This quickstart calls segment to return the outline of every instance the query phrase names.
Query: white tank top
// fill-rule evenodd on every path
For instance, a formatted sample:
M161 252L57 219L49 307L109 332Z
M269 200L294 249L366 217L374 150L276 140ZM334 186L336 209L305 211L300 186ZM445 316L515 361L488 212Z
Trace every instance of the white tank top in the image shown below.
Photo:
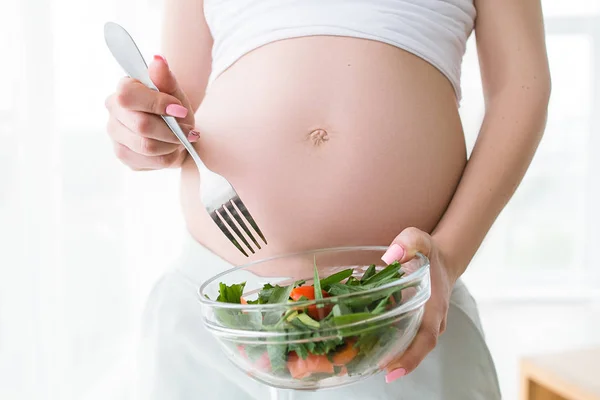
M473 29L476 11L472 0L204 0L205 17L214 40L212 55L213 61L210 83L245 54L261 46L282 39L319 35L333 35L369 39L387 43L412 53L430 63L449 79L459 101L461 97L460 84L461 66L466 47L466 42Z

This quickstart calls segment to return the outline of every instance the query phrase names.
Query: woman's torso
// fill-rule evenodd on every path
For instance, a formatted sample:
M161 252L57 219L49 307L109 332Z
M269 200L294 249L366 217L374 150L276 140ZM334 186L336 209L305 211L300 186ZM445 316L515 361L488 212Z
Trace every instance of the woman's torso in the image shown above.
M251 52L240 59L212 83L196 115L196 125L203 134L196 147L209 168L223 175L233 184L270 243L251 259L308 248L364 244L386 245L405 227L414 226L429 232L433 229L450 201L466 163L465 143L456 103L456 94L448 79L437 69L419 57L393 46L376 41L346 37L314 36L273 42ZM182 167L182 205L188 229L199 242L233 263L248 261L227 240L205 212L199 198L197 169L189 156Z

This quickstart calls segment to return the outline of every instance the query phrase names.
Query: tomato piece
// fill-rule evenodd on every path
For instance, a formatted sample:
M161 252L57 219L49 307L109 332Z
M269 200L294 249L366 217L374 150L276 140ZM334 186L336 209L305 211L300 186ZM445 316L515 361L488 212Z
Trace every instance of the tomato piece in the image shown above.
M258 370L263 371L271 371L271 364L270 359L268 355L268 352L264 352L261 356L254 364L254 365Z
M238 345L237 348L241 356L247 360L248 358L247 354L243 345Z
M388 311L395 307L397 304L393 295L392 294L389 298L389 304L386 305L386 310L388 310Z
M265 351L253 364L258 370L265 371L271 371L271 364L268 352ZM250 362L251 362L249 358L245 349L244 345L238 345L237 347L238 351L243 358Z
M315 299L314 288L313 286L302 286L293 289L290 294L290 296L293 300L298 301L301 297L305 297L310 300L314 300ZM329 295L326 291L322 290L323 297L330 297Z
M312 286L303 286L292 289L290 296L293 300L297 301L301 298L304 297L310 300L315 300L314 287ZM316 320L320 320L326 317L330 313L333 306L328 304L319 308L315 305L309 306L307 312L311 318ZM330 297L330 296L326 291L322 290L323 298Z
M310 352L306 359L303 359L294 352L290 352L288 356L287 366L292 377L296 379L302 379L308 377L314 373L327 373L334 374L334 365L329 360L326 355L315 355Z
M345 345L341 349L336 352L332 358L333 364L337 366L343 366L351 362L355 358L358 353L358 349L354 347L356 340L348 340Z
M324 319L331 311L333 307L332 305L328 304L319 308L318 309L316 305L313 305L309 306L307 312L310 317L318 321Z

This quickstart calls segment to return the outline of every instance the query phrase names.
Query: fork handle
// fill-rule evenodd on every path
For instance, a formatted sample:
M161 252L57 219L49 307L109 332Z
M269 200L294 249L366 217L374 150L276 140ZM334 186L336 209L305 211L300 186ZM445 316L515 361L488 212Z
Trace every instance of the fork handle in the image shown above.
M113 56L126 73L132 78L136 79L152 90L159 91L150 78L148 72L148 67L139 49L133 39L125 29L116 23L108 22L104 27L105 41ZM161 116L167 125L186 149L193 159L199 169L207 170L207 168L201 159L174 117L168 116Z
M202 161L199 156L192 144L188 140L186 136L177 122L174 117L168 116L161 116L162 118L170 129L184 146L196 164L199 169L209 170Z

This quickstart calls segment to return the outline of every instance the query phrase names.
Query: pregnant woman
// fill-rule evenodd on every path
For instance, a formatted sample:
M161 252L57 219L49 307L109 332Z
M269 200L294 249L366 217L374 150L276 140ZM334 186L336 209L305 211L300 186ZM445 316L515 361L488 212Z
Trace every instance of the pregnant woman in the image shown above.
M196 289L211 275L226 268L273 255L323 247L391 244L383 260L408 260L419 250L431 259L432 292L419 333L408 350L387 368L386 373L349 387L297 395L301 399L402 399L491 400L500 398L494 367L484 340L475 304L460 278L495 219L511 197L527 169L544 130L550 87L540 0L167 0L164 10L163 55L154 57L149 73L161 93L153 91L126 77L106 102L110 115L108 131L119 159L134 170L181 168L181 200L190 237L178 266L158 283L149 299L144 319L140 397L146 399L266 399L269 390L230 365L202 326ZM159 116L175 116L209 168L227 178L236 188L270 243L248 260L223 235L205 211L198 194L200 179L196 166ZM464 137L459 116L461 63L467 40L474 29L476 35L485 99L485 116L472 156L467 160Z

